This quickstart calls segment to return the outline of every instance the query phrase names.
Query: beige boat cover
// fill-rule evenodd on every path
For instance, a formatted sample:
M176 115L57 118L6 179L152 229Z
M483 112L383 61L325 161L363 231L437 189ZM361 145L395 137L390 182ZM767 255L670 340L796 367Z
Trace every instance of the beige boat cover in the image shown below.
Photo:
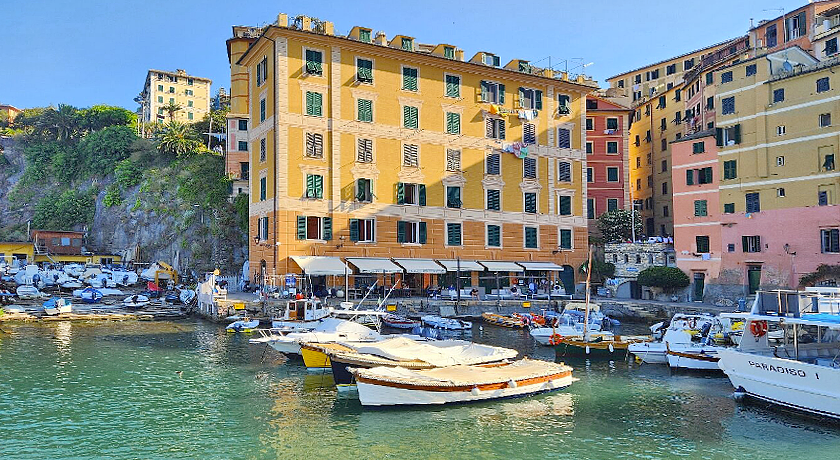
M446 340L425 342L412 340L404 337L398 337L362 345L356 348L356 353L373 355L397 361L422 361L438 367L447 366L486 363L515 358L519 352L515 350L478 344L460 340Z
M413 370L396 367L379 367L368 369L353 369L357 376L369 379L390 382L429 386L458 386L492 384L541 377L571 371L571 366L538 360L532 360L526 358L507 365L488 367L460 365L423 370Z

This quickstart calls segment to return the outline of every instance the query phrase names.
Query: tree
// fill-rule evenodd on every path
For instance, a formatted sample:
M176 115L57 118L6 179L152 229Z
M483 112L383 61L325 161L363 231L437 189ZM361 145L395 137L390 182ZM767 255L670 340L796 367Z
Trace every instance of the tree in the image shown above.
M614 264L593 259L592 262L592 268L591 281L596 284L603 283L604 279L609 278L613 276L616 268ZM579 272L585 276L586 273L588 262L584 262L579 268Z
M79 110L75 107L60 103L57 109L51 107L45 110L38 118L35 122L35 129L36 133L44 137L64 142L69 141L79 133L79 121L80 123Z
M205 115L203 119L197 122L192 125L197 134L201 137L203 145L208 146L208 135L204 133L214 132L219 133L224 132L226 121L226 115L229 111L228 107L221 110L214 110ZM217 145L223 145L224 141L214 137L210 141L210 150L214 149ZM212 127L211 124L211 118L212 120Z
M104 105L95 105L89 108L81 110L79 114L84 128L88 131L95 131L112 126L129 126L135 123L137 115L123 108L119 107Z
M80 143L78 148L85 159L84 163L88 170L86 171L92 175L104 176L113 172L115 167L118 162L130 156L130 148L137 137L133 128L123 125L116 126L109 126L93 132L84 137Z
M632 239L631 216L635 218L635 231L637 239L642 233L642 222L640 214L620 209L607 212L598 217L597 226L602 235L605 242L627 241Z
M176 122L169 122L163 129L159 135L158 140L158 150L162 153L168 154L174 156L189 156L203 151L203 146L194 131L188 126L184 124Z
M182 107L177 103L171 100L161 108L168 113L170 122L174 122L174 117L176 112L182 110Z
M644 286L655 287L660 288L667 292L674 289L683 288L690 284L690 279L683 271L675 267L666 267L657 266L650 267L640 272L637 279L638 283Z

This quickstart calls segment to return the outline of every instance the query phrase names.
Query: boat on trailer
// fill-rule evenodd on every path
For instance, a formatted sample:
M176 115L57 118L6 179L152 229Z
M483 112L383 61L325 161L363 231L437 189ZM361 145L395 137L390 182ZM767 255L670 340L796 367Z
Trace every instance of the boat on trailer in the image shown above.
M423 370L414 370L398 367L350 368L356 380L359 399L363 406L441 405L483 401L526 396L566 388L575 380L572 376L572 368L564 364L528 359L524 359L515 362L485 365L460 365Z

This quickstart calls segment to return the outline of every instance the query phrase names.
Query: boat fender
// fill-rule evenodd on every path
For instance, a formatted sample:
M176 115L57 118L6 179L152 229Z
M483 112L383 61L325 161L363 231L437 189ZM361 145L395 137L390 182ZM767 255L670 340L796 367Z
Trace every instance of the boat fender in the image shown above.
M614 352L614 348L612 343L611 342L608 346L608 348L611 353Z
M471 394L475 396L477 396L480 394L481 390L476 386L471 389Z
M585 352L587 355L590 354L590 348L588 344L585 348Z
M507 384L508 387L511 388L516 388L517 386L517 384L515 380L511 379Z
M763 336L767 333L768 326L766 321L752 321L750 324L750 331L757 339Z

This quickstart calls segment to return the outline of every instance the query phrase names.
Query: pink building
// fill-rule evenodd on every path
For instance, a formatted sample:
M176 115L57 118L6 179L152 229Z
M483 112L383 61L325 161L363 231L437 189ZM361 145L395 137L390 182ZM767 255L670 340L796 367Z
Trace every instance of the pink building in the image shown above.
M706 291L707 282L719 278L722 256L722 243L719 195L719 174L715 134L713 130L700 132L682 138L672 144L672 172L674 219L674 247L678 267L688 274L692 282L690 296L691 300L702 300Z

